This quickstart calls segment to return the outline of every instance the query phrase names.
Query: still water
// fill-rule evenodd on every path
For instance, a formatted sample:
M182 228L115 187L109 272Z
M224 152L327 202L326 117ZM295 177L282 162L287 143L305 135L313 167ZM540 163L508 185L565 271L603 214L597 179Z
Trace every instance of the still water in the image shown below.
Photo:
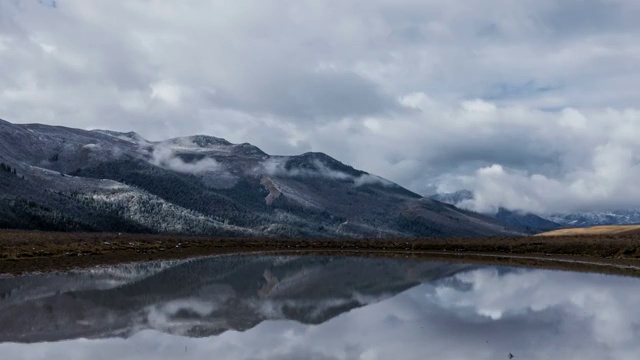
M0 279L0 359L307 359L322 360L345 359L508 359L511 354L517 359L638 359L640 352L640 279L592 274L499 267L475 266L423 261L338 257L230 256L184 261L129 265L81 271Z

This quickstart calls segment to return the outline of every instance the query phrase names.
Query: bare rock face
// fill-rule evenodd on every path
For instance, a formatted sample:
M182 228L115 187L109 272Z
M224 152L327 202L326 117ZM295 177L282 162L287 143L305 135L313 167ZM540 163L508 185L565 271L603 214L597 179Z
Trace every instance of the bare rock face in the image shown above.
M261 183L269 192L267 196L265 197L265 201L267 205L271 206L276 199L280 197L282 193L274 183L268 176L266 176L262 178Z
M24 229L178 233L182 234L298 236L324 237L347 236L361 237L462 236L510 235L521 233L519 228L506 226L495 219L444 205L436 201L426 201L420 196L389 181L349 166L323 153L311 152L296 156L270 156L251 144L233 144L222 138L200 135L151 142L132 132L92 131L36 124L19 125L0 120L0 161L15 169L16 174L0 174L0 227Z

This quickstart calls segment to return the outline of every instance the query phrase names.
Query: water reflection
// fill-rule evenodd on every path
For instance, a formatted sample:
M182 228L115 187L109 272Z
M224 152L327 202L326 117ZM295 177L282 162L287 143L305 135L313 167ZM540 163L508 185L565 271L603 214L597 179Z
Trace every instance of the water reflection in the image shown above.
M636 359L640 348L637 339L640 317L636 304L640 290L640 281L633 278L551 271L467 266L456 264L379 259L315 257L223 257L193 261L128 266L83 272L0 279L0 354L6 359L218 359L506 359L510 352L518 359Z

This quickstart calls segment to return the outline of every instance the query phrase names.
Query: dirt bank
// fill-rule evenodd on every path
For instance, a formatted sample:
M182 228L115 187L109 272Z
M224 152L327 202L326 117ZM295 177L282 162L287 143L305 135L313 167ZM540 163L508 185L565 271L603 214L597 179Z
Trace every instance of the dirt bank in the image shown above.
M262 239L215 238L160 235L37 232L25 231L0 231L0 273L11 274L39 271L53 271L129 262L168 259L177 259L220 254L236 254L261 252L278 253L352 255L433 259L452 261L561 269L579 271L591 271L640 276L640 234L624 235L496 238L462 239L281 239L266 238Z

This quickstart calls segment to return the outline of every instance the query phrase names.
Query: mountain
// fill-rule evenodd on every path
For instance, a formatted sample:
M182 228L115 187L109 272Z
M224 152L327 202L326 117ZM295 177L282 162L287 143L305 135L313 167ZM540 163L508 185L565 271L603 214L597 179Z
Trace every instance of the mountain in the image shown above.
M201 337L216 335L229 330L246 331L266 320L292 320L307 324L319 324L350 310L378 302L425 282L434 282L471 268L462 264L351 257L227 256L184 261L124 265L67 273L53 273L0 279L0 342L26 342L57 341L76 338L92 338L127 337L147 328L182 336Z
M461 190L451 193L439 193L431 195L430 198L434 200L449 204L456 206L460 204L465 201L474 199L474 195L472 191L468 190Z
M559 229L564 226L560 223L556 222L551 219L547 219L531 213L510 210L500 207L497 213L487 215L492 217L521 231L532 234ZM456 192L450 193L434 194L429 198L456 206L463 206L465 201L473 200L474 196L473 192L469 190L461 190Z
M561 213L550 215L541 216L531 213L526 213L500 208L496 214L489 214L500 221L525 230L528 228L533 232L542 232L554 230L566 227L587 227L603 225L629 225L640 224L640 208L605 211L592 211ZM456 206L463 206L464 201L473 200L474 196L473 192L468 190L462 190L452 193L448 193L434 194L429 198L442 202Z
M344 164L326 154L311 152L295 156L273 156L248 143L233 144L224 139L202 135L175 138L163 141L148 141L137 133L102 130L85 130L38 124L13 124L0 120L0 161L8 171L0 171L0 227L42 230L136 232L241 236L332 237L488 236L521 234L519 230L494 219L420 196L389 181Z
M562 225L556 222L552 221L531 213L524 213L515 211L511 211L501 207L494 216L497 219L505 223L520 227L531 233L545 232L559 229L563 227Z
M640 224L640 208L633 209L606 211L602 211L580 212L564 214L557 214L549 216L548 219L555 222L566 226L577 227L588 227L602 225L629 225Z

